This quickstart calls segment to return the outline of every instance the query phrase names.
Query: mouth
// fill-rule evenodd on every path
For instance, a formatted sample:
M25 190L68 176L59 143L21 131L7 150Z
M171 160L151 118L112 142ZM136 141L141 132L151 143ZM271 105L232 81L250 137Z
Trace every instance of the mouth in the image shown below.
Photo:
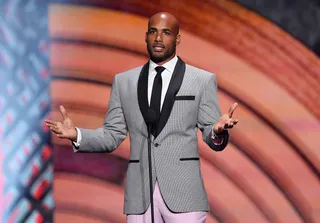
M155 52L160 52L164 51L165 47L162 45L157 44L153 45L153 48Z

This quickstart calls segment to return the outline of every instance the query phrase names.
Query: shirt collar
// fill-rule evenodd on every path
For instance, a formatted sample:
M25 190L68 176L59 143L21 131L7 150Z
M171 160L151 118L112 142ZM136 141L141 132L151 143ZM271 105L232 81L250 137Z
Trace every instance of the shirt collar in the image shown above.
M163 67L171 73L173 73L175 67L178 60L178 57L176 56L169 61L162 65ZM155 63L151 60L150 59L149 66L149 73L153 71L154 71L154 70L158 65L159 67L159 65Z

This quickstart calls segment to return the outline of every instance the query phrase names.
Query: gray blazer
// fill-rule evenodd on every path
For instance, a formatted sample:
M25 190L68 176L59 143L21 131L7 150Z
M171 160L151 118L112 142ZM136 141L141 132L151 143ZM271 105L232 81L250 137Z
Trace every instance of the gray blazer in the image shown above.
M209 211L209 206L200 169L197 132L198 128L202 131L203 139L213 150L220 151L226 147L229 137L227 130L224 135L225 139L222 145L215 145L210 138L213 125L220 118L221 114L218 102L216 76L208 72L186 64L179 57L165 97L156 134L152 139L152 154L153 186L157 180L164 200L170 210L176 212ZM124 214L140 214L145 212L150 202L148 163L147 127L145 121L148 109L147 89L149 62L144 65L116 75L114 79L107 113L102 127L94 130L80 129L82 136L81 144L76 151L91 152L113 152L129 134L130 138L130 158L127 171L124 201Z

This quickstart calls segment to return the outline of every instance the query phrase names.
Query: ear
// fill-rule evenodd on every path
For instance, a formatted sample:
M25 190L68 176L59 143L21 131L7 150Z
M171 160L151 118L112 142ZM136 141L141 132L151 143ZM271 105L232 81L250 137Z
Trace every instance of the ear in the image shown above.
M147 44L147 38L148 32L146 32L145 35L145 41Z
M176 43L175 44L176 46L180 44L181 38L180 34L177 34L176 39Z

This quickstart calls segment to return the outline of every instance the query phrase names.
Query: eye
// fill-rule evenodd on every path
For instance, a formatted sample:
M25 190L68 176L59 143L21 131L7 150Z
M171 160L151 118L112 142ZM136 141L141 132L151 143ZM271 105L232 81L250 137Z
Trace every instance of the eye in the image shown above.
M165 35L170 35L172 34L168 31L165 31Z
M154 34L156 32L153 30L149 30L149 34Z

